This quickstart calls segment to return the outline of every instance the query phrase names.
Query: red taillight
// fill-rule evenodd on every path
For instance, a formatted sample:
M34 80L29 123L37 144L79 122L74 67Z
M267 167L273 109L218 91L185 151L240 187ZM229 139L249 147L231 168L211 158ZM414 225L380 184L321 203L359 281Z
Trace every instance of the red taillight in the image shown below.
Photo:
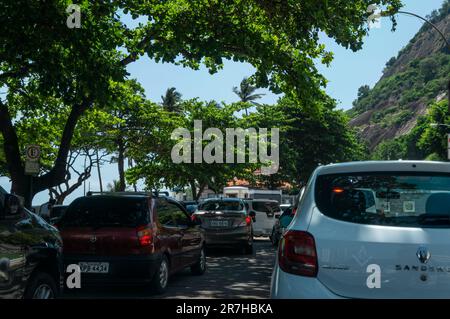
M140 246L143 247L151 245L153 242L153 234L152 229L146 226L141 226L137 228L137 234Z
M245 219L246 224L249 225L250 225L252 221L251 217L247 216Z
M295 216L297 211L297 208L294 208L291 213L291 216Z
M194 222L199 218L194 214L192 214L191 217L191 221Z
M281 242L280 242L278 254L279 260L279 265L282 270L289 273L304 276L313 277L317 277L318 265L317 256L314 238L310 233L302 231L287 231L284 235Z

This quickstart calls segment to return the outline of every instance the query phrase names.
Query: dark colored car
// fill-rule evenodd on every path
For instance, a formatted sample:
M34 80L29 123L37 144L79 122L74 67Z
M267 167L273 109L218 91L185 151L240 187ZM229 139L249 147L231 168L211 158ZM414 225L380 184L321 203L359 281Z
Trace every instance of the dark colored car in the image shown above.
M207 247L216 246L227 246L236 247L244 253L250 255L253 251L253 230L252 226L253 222L252 217L247 212L245 204L241 199L235 198L222 198L220 199L207 199L199 205L198 209L192 216L193 220L201 220L202 228L205 230L206 242Z
M273 227L272 233L270 237L271 241L274 246L277 246L281 237L283 234L286 228L290 223L295 215L294 206L289 206L291 207L286 208L276 221Z
M9 194L0 187L0 298L52 299L57 297L61 291L63 270L62 265L62 242L57 230L48 224L41 218L24 208L17 197Z
M145 193L111 194L102 194L78 198L71 203L58 225L63 239L65 264L79 264L82 273L81 285L104 284L151 285L157 293L165 292L170 275L189 266L193 274L200 275L206 271L206 261L203 232L199 225L193 222L181 204L173 199L160 197Z
M187 212L191 215L198 209L198 202L196 201L182 201L181 203L185 208Z
M68 205L56 205L51 208L49 218L49 223L53 225L58 223L62 218L62 217L65 213L67 211Z

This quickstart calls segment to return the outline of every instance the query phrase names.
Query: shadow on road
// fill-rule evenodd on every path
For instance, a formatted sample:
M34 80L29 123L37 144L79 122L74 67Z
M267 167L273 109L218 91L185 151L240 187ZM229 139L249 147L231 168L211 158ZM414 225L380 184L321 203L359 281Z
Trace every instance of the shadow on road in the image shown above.
M268 240L256 239L255 244L255 252L251 255L242 255L234 249L210 249L207 253L207 260L208 270L203 276L193 276L188 269L171 277L167 292L163 295L153 295L148 287L102 287L88 288L66 294L66 298L178 298L182 299L191 298L269 298L270 281L274 263L275 250Z

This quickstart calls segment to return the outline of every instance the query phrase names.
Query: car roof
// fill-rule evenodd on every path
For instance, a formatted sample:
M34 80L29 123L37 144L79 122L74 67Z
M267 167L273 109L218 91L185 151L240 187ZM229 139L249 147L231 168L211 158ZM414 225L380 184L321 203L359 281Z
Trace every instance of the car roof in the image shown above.
M204 201L204 202L213 201L219 201L236 202L240 202L243 200L239 198L231 198L225 197L223 198L209 198L205 200Z
M92 200L98 200L105 199L118 198L137 199L144 199L150 197L151 197L151 195L137 194L100 194L102 195L84 196L80 197L77 199Z
M276 200L270 199L246 199L247 202L268 202L275 203L279 204L280 203Z
M368 161L350 162L335 164L331 164L318 167L316 171L317 175L347 173L370 172L419 172L442 173L450 173L450 163L446 162L426 161L407 161L399 160L397 161Z

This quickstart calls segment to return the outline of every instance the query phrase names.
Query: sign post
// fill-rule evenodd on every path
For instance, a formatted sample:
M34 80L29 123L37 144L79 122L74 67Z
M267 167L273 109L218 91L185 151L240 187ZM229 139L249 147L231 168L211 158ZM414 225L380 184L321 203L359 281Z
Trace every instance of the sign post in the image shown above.
M40 151L40 146L36 145L28 145L26 148L26 153L25 170L25 174L30 175L37 175L39 174L40 166L39 162L41 150Z

